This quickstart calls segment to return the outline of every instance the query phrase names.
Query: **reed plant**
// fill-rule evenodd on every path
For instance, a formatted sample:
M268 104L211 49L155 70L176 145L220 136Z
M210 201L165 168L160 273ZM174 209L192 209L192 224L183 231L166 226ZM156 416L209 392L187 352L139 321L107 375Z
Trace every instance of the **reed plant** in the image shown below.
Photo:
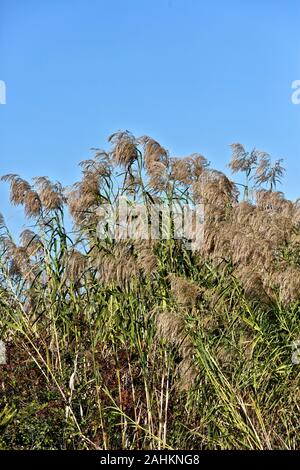
M82 179L67 189L45 177L34 178L31 184L14 173L1 178L9 184L11 204L23 207L29 226L16 241L1 217L0 258L0 332L7 349L6 364L0 365L0 448L9 449L299 449L299 367L295 354L300 336L299 308L300 294L300 203L289 201L276 188L284 172L281 160L272 165L270 155L256 150L248 153L241 144L234 144L230 166L233 172L242 171L247 176L242 195L231 178L213 168L201 153L182 158L171 157L166 149L148 136L137 138L127 131L112 134L108 151L93 149L93 157L81 163ZM131 205L142 204L150 215L159 203L170 206L190 204L193 209L199 204L204 206L203 239L199 249L191 250L187 240L174 237L174 212L166 221L168 237L148 238L138 237L139 226L125 239L115 239L105 219L107 208L114 207L121 196ZM73 231L66 230L66 220L72 217Z

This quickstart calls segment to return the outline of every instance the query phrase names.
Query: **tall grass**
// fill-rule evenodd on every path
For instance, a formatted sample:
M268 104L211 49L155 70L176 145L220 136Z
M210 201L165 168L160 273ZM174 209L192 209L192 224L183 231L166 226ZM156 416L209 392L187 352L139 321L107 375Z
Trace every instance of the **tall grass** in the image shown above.
M22 233L18 244L1 218L0 293L0 335L7 345L7 365L0 365L0 444L1 448L116 449L294 449L299 447L299 366L292 358L294 341L300 337L299 306L300 293L299 204L288 201L276 190L284 171L279 161L272 165L269 155L256 151L248 152L239 144L233 144L231 170L245 172L246 179L241 198L237 186L225 175L212 169L203 155L195 154L183 159L171 158L166 150L149 137L136 138L126 131L111 135L111 150L106 152L96 149L94 157L82 163L82 179L71 188L64 188L44 177L35 178L32 185L15 174L2 178L10 184L12 204L23 206L31 227ZM141 202L150 210L157 203L204 205L204 239L201 249L191 251L186 241L172 238L173 216L168 220L170 237L156 240L115 240L108 231L100 238L97 229L108 204L113 206L121 194L133 203ZM64 225L67 209L73 218L74 230L69 234Z

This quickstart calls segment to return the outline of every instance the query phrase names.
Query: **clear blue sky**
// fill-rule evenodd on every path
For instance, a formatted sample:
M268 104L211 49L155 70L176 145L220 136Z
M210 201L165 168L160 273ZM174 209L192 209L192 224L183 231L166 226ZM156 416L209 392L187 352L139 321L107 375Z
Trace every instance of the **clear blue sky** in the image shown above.
M299 180L300 170L300 107L291 103L291 83L300 78L300 0L33 0L0 0L0 79L7 83L7 105L0 105L0 174L15 172L28 179L37 175L47 175L68 185L79 178L78 162L90 156L89 147L105 147L108 134L120 129L128 129L137 135L149 134L171 150L172 154L178 156L197 151L203 153L217 169L224 170L230 155L229 143L239 141L250 149L254 147L267 151L275 158L284 157L287 173L283 189L291 199L300 196ZM8 186L0 183L0 208L10 224L16 225L21 210L12 210L7 203Z

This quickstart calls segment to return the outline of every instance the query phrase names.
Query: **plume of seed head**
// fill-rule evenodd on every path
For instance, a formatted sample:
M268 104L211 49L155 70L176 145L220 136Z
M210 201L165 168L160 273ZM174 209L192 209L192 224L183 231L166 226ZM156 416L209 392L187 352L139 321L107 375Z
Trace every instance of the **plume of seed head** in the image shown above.
M181 183L185 185L191 185L193 182L198 180L203 173L205 169L209 165L205 157L199 154L195 153L185 158L180 158L174 157L170 158L170 169L171 167L170 175L171 179L176 182Z
M13 205L21 205L24 203L24 199L26 195L26 194L31 188L30 184L25 180L19 177L18 175L14 174L6 174L8 175L4 175L1 179L3 181L9 182L10 186L10 200Z
M167 150L162 147L158 142L151 138L147 136L143 136L137 140L143 146L144 152L144 163L149 179L149 186L158 192L166 189L168 184L169 176L168 178L169 156Z
M31 189L26 192L26 194L24 198L24 208L26 216L30 218L35 218L39 216L41 212L42 206L41 201L37 192Z
M66 280L70 280L74 283L79 283L88 268L88 260L86 256L82 253L75 249L71 249L67 254L65 263L66 267L65 276Z
M248 158L248 154L245 149L243 145L239 143L234 143L230 145L230 146L232 150L232 155L231 160L228 166L229 166L232 172L235 173L241 171L247 171L249 167Z
M155 308L152 313L155 317L158 337L177 348L181 358L176 370L176 374L178 378L178 386L183 390L189 389L194 383L199 373L194 362L194 347L186 331L184 316L177 312L171 310Z
M161 162L156 161L158 162L153 162L151 166L148 171L149 181L148 183L150 188L151 188L155 191L159 192L164 190L167 188L168 184L168 175L166 166Z
M186 158L176 158L174 157L170 159L171 173L171 179L177 182L181 183L185 185L189 185L192 184L192 169L189 163L189 161L188 157Z
M125 241L117 243L108 250L102 248L98 248L95 246L90 254L91 260L91 265L95 270L99 281L105 285L109 285L113 283L122 286L128 286L133 278L135 278L138 274L138 268L134 254L133 256L132 244Z
M146 275L150 275L156 272L158 263L158 259L156 255L154 254L153 249L153 248L150 243L141 243L137 244L136 242L135 247L135 248L137 255L137 261L138 267L142 269L142 270Z
M102 181L110 177L111 173L111 164L109 156L106 152L97 150L94 159L86 160L80 163L83 170L83 175L82 180L74 184L67 192L66 200L68 205L69 211L76 225L82 228L87 227L93 227L97 225L97 219L96 210L103 199L100 192Z
M144 162L146 170L151 172L151 167L153 163L158 162L162 163L167 169L169 163L169 154L167 150L163 147L156 141L148 136L141 136L138 141L143 145L144 151Z
M10 199L13 205L23 205L27 217L39 217L41 210L41 202L38 194L34 191L29 183L15 174L9 174L2 177L2 180L10 183Z
M41 240L37 234L31 230L27 229L26 229L21 233L20 238L21 246L25 248L29 256L34 256L42 252L43 246Z
M50 211L58 209L62 209L65 202L65 198L63 193L63 189L60 183L56 182L56 183L51 182L48 177L34 177L35 184L38 189L39 198L43 207L46 211Z
M273 275L273 281L275 285L279 288L279 296L280 300L283 304L287 304L300 298L300 270L299 266L297 267L289 266L285 266L285 269L279 271Z
M136 140L132 134L127 131L120 131L111 135L108 140L113 146L111 153L111 157L113 162L117 165L121 166L127 169L136 161L139 155L139 152Z
M193 282L186 279L187 278L177 276L171 273L169 276L171 288L171 291L178 303L184 306L189 307L194 307L201 294L201 288Z
M6 237L2 237L2 243L4 247L5 253L5 257L8 263L9 267L9 274L12 276L16 276L24 278L27 281L34 281L36 274L37 266L30 262L30 257L26 248L22 246L17 246L9 237L5 236Z

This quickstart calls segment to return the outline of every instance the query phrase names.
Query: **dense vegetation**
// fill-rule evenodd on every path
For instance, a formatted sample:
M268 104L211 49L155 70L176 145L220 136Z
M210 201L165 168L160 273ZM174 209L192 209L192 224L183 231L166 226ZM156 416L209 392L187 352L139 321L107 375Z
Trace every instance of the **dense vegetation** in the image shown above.
M45 177L34 178L32 185L15 174L2 177L9 183L12 204L23 206L30 227L21 234L19 244L15 241L1 218L0 291L0 336L7 346L7 365L0 365L0 449L299 449L299 373L297 341L300 336L300 204L286 200L276 189L284 173L280 160L272 164L269 154L255 150L248 153L240 143L232 145L231 171L245 174L244 184L236 185L224 174L212 169L203 155L195 154L185 158L171 158L166 150L150 137L136 138L127 132L119 132L110 137L110 151L94 150L94 157L82 163L82 179L71 188L65 188ZM133 203L142 202L149 211L156 203L204 205L204 229L201 249L191 250L186 240L172 237L172 212L169 219L170 237L145 240L134 237L118 241L108 231L100 237L98 228L107 204L114 205L121 194ZM69 213L75 228L69 234L64 221Z

